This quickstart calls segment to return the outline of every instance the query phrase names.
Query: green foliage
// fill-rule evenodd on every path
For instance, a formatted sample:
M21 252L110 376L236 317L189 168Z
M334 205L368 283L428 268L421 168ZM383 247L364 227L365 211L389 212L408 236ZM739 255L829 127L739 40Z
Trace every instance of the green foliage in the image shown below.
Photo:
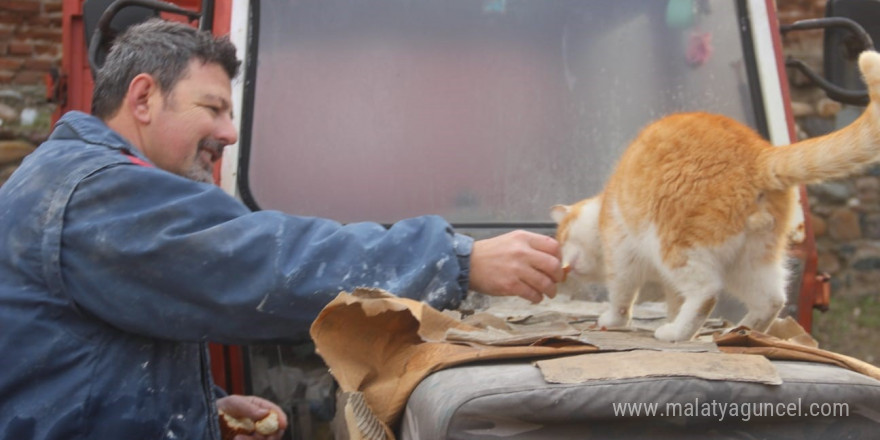
M830 310L824 313L816 311L813 318L813 335L819 342L821 348L858 358L876 365L880 364L880 299L875 295L867 295L859 297L832 297Z

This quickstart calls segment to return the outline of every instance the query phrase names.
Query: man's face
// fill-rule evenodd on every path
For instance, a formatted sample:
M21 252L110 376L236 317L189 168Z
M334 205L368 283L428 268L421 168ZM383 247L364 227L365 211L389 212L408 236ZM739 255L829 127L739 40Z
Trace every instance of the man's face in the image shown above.
M232 116L230 79L222 67L216 64L204 64L200 61L192 60L184 77L180 79L168 95L164 97L159 94L155 97L157 105L151 107L153 121L147 134L147 143L144 147L144 154L160 168L197 181L213 183L213 163L221 158L223 147L236 142L237 135Z

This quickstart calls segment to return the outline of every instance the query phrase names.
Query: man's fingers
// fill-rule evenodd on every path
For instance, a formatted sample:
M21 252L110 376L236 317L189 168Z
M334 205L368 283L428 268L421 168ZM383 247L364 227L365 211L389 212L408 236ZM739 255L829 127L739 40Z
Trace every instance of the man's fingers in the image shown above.
M529 286L524 283L519 291L516 295L529 301L534 304L540 303L543 299L543 295Z
M556 283L547 275L531 266L524 265L516 271L515 277L508 285L507 294L521 297L533 303L538 303L542 301L545 295L549 297L555 297L556 291Z
M542 234L532 233L527 233L531 235L527 238L527 242L531 247L544 253L549 254L561 260L561 252L559 244L554 238Z
M555 297L556 291L556 281L541 270L535 269L531 269L524 274L522 280L529 288L533 292L540 297L547 296L551 298ZM539 301L543 298L539 298L538 303Z
M561 282L563 277L563 272L560 259L554 255L542 252L535 252L530 257L528 262L532 268L544 274L553 284ZM537 287L544 287L542 286L534 286Z
M246 396L232 395L219 400L218 401L218 408L235 417L244 417L257 420L268 415L268 409L262 407L256 404Z
M542 272L551 278L554 284L562 281L563 273L561 266L561 250L558 241L551 237L545 235L523 231L528 234L526 242L532 249L540 252L532 252L529 257L529 264L534 268Z

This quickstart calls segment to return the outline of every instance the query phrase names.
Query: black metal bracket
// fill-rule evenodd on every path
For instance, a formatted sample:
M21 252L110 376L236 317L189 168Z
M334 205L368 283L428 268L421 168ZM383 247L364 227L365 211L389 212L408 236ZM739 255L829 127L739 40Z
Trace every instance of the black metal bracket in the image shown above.
M850 48L851 56L856 57L861 51L874 49L874 44L870 36L861 25L850 19L842 17L826 17L828 18L809 19L796 22L790 25L781 26L780 30L783 35L792 31L834 28L843 28L849 31L856 37L857 47ZM846 89L830 82L807 66L803 61L789 57L785 61L787 67L792 67L805 75L819 87L825 91L829 98L847 104L863 106L868 105L869 97L867 91L854 90Z

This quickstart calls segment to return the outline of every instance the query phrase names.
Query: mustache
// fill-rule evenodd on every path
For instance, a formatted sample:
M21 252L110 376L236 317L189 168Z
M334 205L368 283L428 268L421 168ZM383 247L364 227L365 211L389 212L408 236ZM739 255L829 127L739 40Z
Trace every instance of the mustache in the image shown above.
M224 142L214 139L206 138L200 141L198 145L198 149L204 149L210 152L213 160L219 159L222 155L223 150L226 145Z

